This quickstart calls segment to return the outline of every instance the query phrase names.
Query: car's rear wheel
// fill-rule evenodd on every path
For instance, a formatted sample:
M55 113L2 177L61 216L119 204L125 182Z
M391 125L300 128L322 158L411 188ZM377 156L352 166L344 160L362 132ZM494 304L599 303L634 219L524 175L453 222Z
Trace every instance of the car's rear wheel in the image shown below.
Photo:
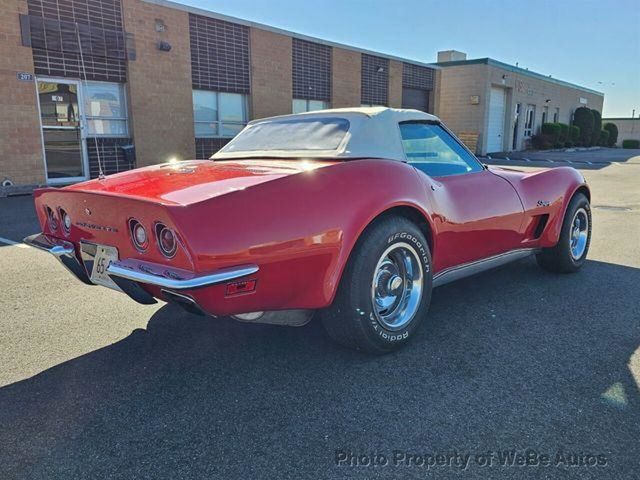
M543 249L536 257L539 265L548 271L564 273L576 272L583 264L586 259L590 243L592 226L590 204L588 199L583 193L577 193L571 200L566 211L558 243L554 247Z
M400 347L410 340L418 326L426 315L430 301L432 285L431 256L427 242L423 234L415 224L402 217L387 217L379 220L367 228L357 243L346 266L338 292L332 305L322 313L323 324L330 336L341 344L354 349L379 354L390 352Z

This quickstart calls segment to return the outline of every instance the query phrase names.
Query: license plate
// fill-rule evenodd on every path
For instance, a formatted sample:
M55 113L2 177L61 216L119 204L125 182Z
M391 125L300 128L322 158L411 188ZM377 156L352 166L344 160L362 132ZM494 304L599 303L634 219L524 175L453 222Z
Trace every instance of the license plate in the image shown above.
M94 258L93 267L91 275L91 281L96 284L100 285L120 291L122 291L107 274L107 269L110 263L118 260L118 250L114 247L100 245L96 245L96 254Z

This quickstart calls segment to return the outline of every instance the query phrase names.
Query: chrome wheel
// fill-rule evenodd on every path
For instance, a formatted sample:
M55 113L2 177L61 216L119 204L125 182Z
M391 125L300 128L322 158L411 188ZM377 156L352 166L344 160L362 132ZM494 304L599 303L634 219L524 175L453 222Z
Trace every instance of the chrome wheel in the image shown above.
M388 248L381 256L376 266L372 280L371 293L374 314L381 325L390 330L399 330L411 321L419 308L423 292L423 266L415 249L407 243L397 243Z
M571 255L574 260L579 260L583 255L587 247L589 232L589 218L585 208L579 208L576 212L571 223L569 238Z

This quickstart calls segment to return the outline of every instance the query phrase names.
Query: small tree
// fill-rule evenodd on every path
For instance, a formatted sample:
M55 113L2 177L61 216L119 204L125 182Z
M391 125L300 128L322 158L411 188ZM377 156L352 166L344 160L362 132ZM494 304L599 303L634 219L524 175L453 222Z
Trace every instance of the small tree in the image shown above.
M560 125L556 123L543 123L541 127L541 133L545 138L548 144L553 147L557 148L561 146L559 141L560 135Z
M594 120L592 136L591 141L591 145L600 145L601 134L602 126L602 118L600 112L594 109L591 110Z
M569 141L573 147L575 145L579 142L581 136L581 132L579 127L575 125L573 125L569 127Z
M609 133L608 141L607 142L607 146L612 147L616 145L618 137L618 130L617 126L613 123L605 123L603 127L603 129L608 131Z
M593 133L594 123L594 117L591 109L584 107L579 107L574 113L573 125L578 127L580 130L578 143L585 147L590 145Z
M607 146L608 144L609 135L610 135L608 130L603 129L600 131L600 135L598 145L601 146Z
M569 141L569 125L562 123L558 123L560 129L560 133L559 142L563 144Z

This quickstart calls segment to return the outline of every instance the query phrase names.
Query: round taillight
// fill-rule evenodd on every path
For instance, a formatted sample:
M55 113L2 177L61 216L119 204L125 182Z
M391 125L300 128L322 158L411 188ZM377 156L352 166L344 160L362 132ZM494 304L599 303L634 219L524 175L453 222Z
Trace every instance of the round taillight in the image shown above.
M55 231L57 230L58 226L58 222L53 210L49 207L47 207L49 206L45 207L47 218L48 223L50 230Z
M64 210L60 208L59 212L63 230L66 235L70 234L71 224L72 224L70 215Z
M146 251L148 244L148 237L145 229L141 223L134 219L130 220L130 228L132 240L136 248L141 251Z
M177 241L174 232L163 224L158 224L156 227L156 231L158 243L159 247L161 251L165 256L170 258L174 256L176 252L177 248Z

